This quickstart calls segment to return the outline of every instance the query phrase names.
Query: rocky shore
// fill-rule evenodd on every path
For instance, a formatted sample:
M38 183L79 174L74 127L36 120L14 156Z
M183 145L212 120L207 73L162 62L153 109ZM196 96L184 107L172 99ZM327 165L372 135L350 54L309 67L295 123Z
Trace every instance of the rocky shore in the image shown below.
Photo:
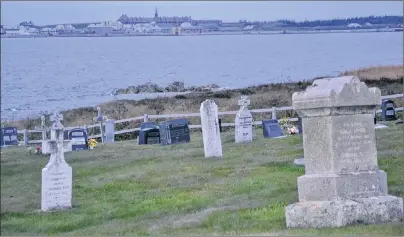
M126 88L114 90L113 93L114 95L125 94L135 94L148 93L171 92L201 92L214 91L220 89L220 88L221 87L216 84L212 84L203 86L197 86L185 87L185 85L183 82L175 81L165 87L162 87L157 84L149 82L147 83L135 86L130 86Z

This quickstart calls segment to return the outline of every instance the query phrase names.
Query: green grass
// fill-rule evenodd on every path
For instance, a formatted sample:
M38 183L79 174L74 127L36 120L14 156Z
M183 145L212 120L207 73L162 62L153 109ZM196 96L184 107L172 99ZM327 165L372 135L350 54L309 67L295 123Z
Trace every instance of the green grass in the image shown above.
M294 136L281 139L263 139L261 130L257 130L257 137L252 144L235 144L232 132L222 134L224 159L205 159L201 134L196 132L191 135L192 143L167 146L138 146L134 140L98 146L95 150L66 153L66 160L73 168L73 208L66 211L50 213L40 213L41 170L48 161L48 157L29 154L26 148L12 148L2 149L1 164L1 235L8 235L206 235L244 235L248 234L275 235L404 235L404 223L372 225L354 225L342 228L310 229L285 229L284 206L297 201L296 178L304 174L304 167L293 166L293 159L303 157L301 136ZM391 128L376 130L379 166L388 173L389 193L404 198L403 126L389 124Z

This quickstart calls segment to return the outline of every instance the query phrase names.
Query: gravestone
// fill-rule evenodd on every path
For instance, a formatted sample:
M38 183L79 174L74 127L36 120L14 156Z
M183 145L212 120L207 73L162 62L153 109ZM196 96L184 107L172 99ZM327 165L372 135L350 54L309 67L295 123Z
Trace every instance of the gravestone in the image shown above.
M205 100L201 105L200 109L201 119L202 131L204 148L205 158L216 157L223 157L221 139L218 121L218 109L216 103L212 100Z
M271 138L282 137L283 135L282 129L281 128L279 124L277 119L271 119L269 120L263 120L262 122L263 130L263 134L264 138Z
M18 129L15 127L8 126L10 127L5 127L1 128L2 146L6 146L17 145L19 144L18 139Z
M88 133L85 129L79 128L74 128L76 129L69 130L68 133L68 140L71 140L72 144L72 150L88 150Z
M190 142L190 136L189 131L188 120L186 119L174 119L176 120L166 121L160 124L159 128L160 136L160 144L163 145L182 143Z
M64 137L63 130L64 128L60 121L64 118L59 114L54 114L50 120L54 122L51 128L51 140L48 142L51 155L50 154L50 159L46 166L42 169L41 204L41 210L44 211L59 209L71 208L72 190L72 168L66 163L64 155Z
M301 116L304 129L303 138L305 174L297 179L298 193L298 203L287 206L285 210L286 227L313 228L340 227L359 222L369 224L399 221L403 216L403 202L402 198L391 196L387 194L387 176L385 172L378 169L377 155L373 115L380 102L381 94L379 88L369 88L355 76L345 76L347 77L320 79L316 81L303 92L295 92L292 97L294 110Z
M238 143L245 143L252 142L253 134L252 128L253 120L252 115L249 111L247 106L251 103L248 99L247 101L247 96L242 96L238 103L241 107L236 116L235 121L235 142Z
M395 110L395 105L394 101L390 100L383 100L382 103L382 121L398 120L397 119L397 118Z
M159 128L155 122L146 122L141 124L139 135L138 142L139 145L150 144L160 144L160 133Z
M92 119L96 122L100 122L100 127L99 125L101 136L101 140L103 144L105 139L104 130L104 123L107 119L107 116L103 116L101 110L101 109L98 105L97 110L97 117L96 117Z
M42 154L46 155L50 155L51 154L51 150L49 146L49 139L46 138L46 131L50 130L51 132L51 139L55 139L55 131L50 129L46 128L45 123L45 117L41 117L41 126L38 130L42 131L42 135L44 139L44 136L46 140L42 139L41 146L41 150ZM64 138L63 145L64 153L71 152L72 150L72 141L68 140L65 136L65 132L63 130L62 134L63 140ZM59 119L61 122L63 119L63 115L59 114L55 118L56 114L54 114L50 116L50 120L53 124L56 120L54 119Z
M114 120L110 119L107 119L105 122L105 135L104 142L107 143L112 143L114 142L115 134L115 125Z

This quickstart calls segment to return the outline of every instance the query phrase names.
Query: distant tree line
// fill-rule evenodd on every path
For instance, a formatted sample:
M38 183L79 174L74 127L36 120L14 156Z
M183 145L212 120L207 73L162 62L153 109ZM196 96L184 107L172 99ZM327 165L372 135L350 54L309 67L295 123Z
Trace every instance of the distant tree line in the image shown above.
M257 21L251 22L240 20L239 23L251 24L266 24L271 23L285 26L298 27L305 27L328 26L344 26L353 23L357 23L362 25L366 23L375 24L388 24L388 25L392 24L399 25L403 24L404 16L385 16L377 16L359 17L343 19L318 20L308 21L304 21L296 22L298 21L284 19L276 21L268 22L270 21L259 22Z

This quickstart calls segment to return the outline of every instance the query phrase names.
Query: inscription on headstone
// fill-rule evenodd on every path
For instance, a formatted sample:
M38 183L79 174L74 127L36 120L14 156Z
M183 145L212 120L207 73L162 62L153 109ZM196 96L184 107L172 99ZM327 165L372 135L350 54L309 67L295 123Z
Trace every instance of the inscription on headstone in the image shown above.
M160 141L162 145L165 145L181 143L190 142L190 137L188 124L188 120L186 119L177 119L169 121L168 121L161 123L159 127L160 135Z
M263 134L264 138L274 138L283 136L283 133L281 128L278 122L278 120L274 119L270 119L272 120L263 120L262 122L263 130Z
M241 107L236 116L235 121L235 142L238 143L245 143L252 142L252 136L253 138L252 129L253 119L251 114L248 109L248 104L249 106L250 102L248 99L247 101L247 96L242 96L238 103Z

